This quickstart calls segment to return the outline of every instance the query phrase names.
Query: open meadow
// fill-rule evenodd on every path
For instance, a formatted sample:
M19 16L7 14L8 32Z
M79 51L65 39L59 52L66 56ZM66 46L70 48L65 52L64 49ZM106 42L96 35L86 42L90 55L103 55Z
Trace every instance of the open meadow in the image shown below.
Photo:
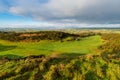
M120 80L120 50L120 34L115 32L113 32L105 33L101 31L81 31L81 30L77 32L71 31L70 32L66 31L60 32L62 31L50 31L30 32L18 32L20 33L12 32L1 32L0 35L0 80L52 80Z
M39 42L13 42L2 40L0 40L0 55L5 55L7 56L8 54L8 58L11 54L11 58L13 56L14 58L14 55L23 56L23 57L25 56L34 55L38 55L42 54L47 55L59 53L57 54L72 54L70 53L77 54L92 54L96 53L97 55L97 47L101 45L102 44L102 40L101 40L100 36L90 36L92 37L87 37L82 39L78 41L63 41L65 42L55 41L43 40Z

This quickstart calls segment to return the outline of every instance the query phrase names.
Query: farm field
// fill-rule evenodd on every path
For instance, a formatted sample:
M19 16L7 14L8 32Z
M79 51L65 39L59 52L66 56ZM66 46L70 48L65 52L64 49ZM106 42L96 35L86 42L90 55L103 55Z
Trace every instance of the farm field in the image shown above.
M98 50L96 50L98 46L102 44L102 41L100 36L96 35L97 36L92 36L84 38L83 38L79 41L66 41L62 42L58 41L53 41L43 40L39 42L13 42L2 40L0 40L0 55L5 55L9 57L9 56L14 57L15 57L14 55L22 56L37 55L43 54L45 55L56 54L54 53L67 54L71 53L74 54L95 54L99 52L95 52Z

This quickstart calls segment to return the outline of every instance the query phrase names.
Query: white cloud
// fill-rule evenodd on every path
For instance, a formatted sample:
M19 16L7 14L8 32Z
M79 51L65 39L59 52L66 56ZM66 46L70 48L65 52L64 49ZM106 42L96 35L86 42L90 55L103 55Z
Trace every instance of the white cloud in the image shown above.
M49 23L45 22L43 23L33 23L29 24L31 23L27 24L18 23L16 24L6 24L0 25L1 27L0 28L35 28L48 29L60 29L73 28L84 28L82 27L87 28L96 27L99 28L104 27L108 28L106 27L111 28L109 27L113 28L116 27L120 27L120 24L81 24L77 23L79 24L75 23L70 24L72 23Z

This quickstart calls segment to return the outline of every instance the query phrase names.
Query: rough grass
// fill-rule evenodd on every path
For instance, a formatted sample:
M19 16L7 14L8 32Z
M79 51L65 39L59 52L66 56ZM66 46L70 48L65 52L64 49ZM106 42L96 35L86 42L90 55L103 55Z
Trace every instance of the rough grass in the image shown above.
M14 58L14 55L22 56L37 55L43 54L45 55L49 55L55 53L72 54L70 53L74 54L72 53L77 54L88 54L93 53L91 54L98 53L97 51L96 53L97 46L101 45L102 43L101 37L99 36L90 36L92 37L87 37L82 39L79 41L67 41L63 42L57 41L47 41L43 40L45 41L35 42L11 42L3 40L0 40L0 55L8 55L10 56L11 54L11 58L13 56Z
M101 56L92 56L88 57L85 55L86 56L82 56L79 58L46 58L48 57L42 58L31 58L22 59L18 61L17 60L13 60L0 64L0 80L120 80L120 64L120 60L108 61L104 60Z

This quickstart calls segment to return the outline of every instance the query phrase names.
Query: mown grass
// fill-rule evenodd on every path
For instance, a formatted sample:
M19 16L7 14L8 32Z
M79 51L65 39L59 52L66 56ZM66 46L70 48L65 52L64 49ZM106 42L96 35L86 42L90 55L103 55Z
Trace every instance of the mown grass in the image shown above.
M49 41L45 40L38 42L11 42L3 40L0 40L0 55L8 55L9 53L9 56L12 55L24 56L35 55L39 55L41 54L48 55L56 53L61 53L66 54L71 53L69 54L73 53L80 54L98 53L97 51L96 53L97 46L101 45L102 43L101 37L99 36L92 36L90 37L83 38L79 41L66 41L62 42L58 41Z

